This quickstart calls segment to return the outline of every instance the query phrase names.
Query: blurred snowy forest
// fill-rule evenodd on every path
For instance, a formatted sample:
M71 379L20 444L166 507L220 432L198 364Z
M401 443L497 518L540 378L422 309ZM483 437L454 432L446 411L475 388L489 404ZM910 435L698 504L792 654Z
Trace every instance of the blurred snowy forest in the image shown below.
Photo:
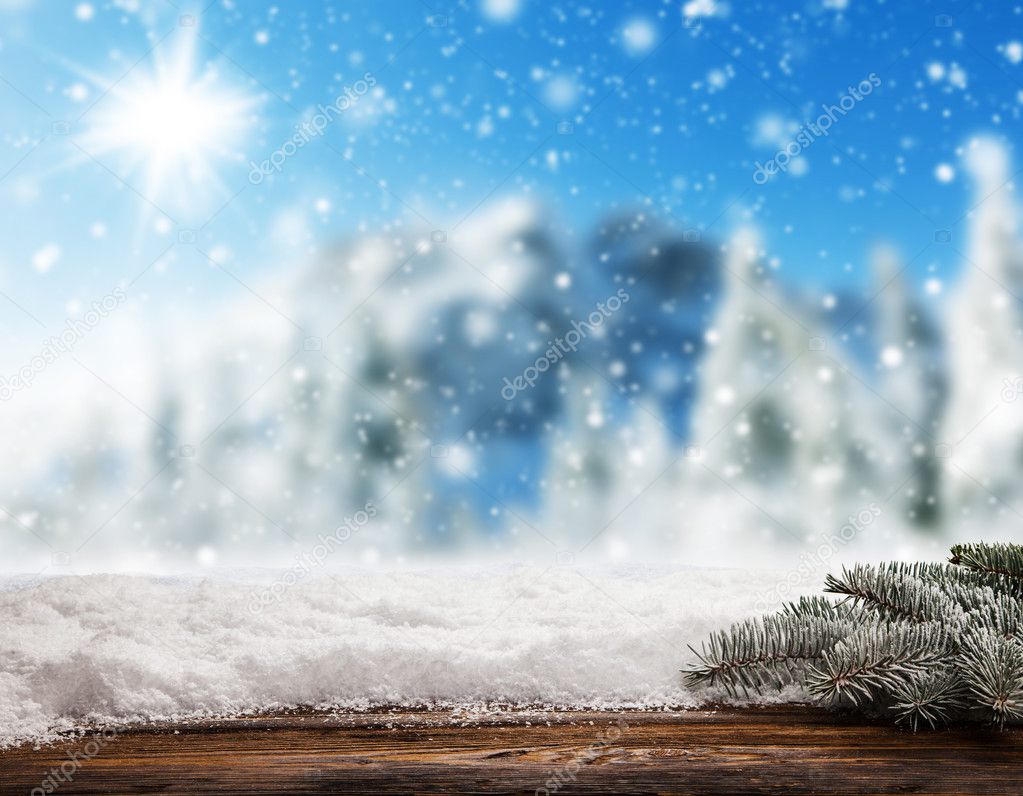
M78 370L44 375L30 389L11 395L2 415L10 467L3 470L4 564L17 569L95 561L109 567L284 563L348 521L340 562L399 563L431 555L716 561L813 546L852 525L842 542L894 556L947 536L1006 536L1018 525L1023 477L1023 257L1007 156L997 144L978 138L966 154L975 194L960 280L939 296L908 280L900 253L879 245L873 261L876 284L868 300L835 293L811 302L771 266L770 239L751 229L735 230L723 244L673 228L644 213L622 213L599 224L586 241L565 240L542 207L516 199L497 204L454 231L358 233L311 264L292 265L211 313L182 313L148 337L114 314L82 344L81 362L104 356L108 390ZM375 510L366 524L350 524L369 505ZM574 327L577 346L558 345Z

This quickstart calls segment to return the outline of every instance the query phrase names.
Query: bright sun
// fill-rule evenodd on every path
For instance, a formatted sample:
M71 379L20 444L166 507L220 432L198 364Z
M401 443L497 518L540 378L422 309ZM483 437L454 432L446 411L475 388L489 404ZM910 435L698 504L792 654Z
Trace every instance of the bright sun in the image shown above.
M154 160L187 160L198 151L205 152L208 141L222 134L218 105L211 96L186 86L156 83L138 96L127 96L123 105L113 111L118 119L118 134L115 139L128 148L134 148L146 153Z
M198 189L206 196L228 193L217 170L218 164L238 159L240 144L252 122L259 98L222 86L217 70L209 66L199 75L196 60L196 35L180 30L178 45L166 59L157 49L152 70L137 67L122 81L113 85L108 92L86 115L82 147L97 159L113 153L122 161L121 166L132 174L143 174L143 182L137 187L147 199L158 205L196 206Z

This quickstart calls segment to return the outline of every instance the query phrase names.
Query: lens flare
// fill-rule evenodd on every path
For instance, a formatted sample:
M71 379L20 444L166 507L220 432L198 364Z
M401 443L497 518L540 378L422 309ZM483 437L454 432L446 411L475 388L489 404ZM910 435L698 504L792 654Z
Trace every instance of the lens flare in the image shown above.
M116 156L119 174L128 181L141 174L140 192L158 207L194 207L209 191L211 185L227 193L217 168L232 161L243 160L239 148L254 120L259 98L227 85L216 68L198 63L196 52L196 34L182 31L176 47L165 58L157 48L151 69L136 67L122 80L113 84L85 115L81 145L92 157ZM197 185L203 188L202 195L196 192Z

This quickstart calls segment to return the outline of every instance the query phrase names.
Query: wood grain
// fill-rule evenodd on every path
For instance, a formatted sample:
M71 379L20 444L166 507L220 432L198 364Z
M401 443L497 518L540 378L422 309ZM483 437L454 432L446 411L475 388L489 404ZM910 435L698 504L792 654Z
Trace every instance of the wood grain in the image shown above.
M891 793L946 794L1023 793L1023 731L962 728L916 734L810 708L782 707L765 709L667 712L515 712L483 715L442 712L386 712L338 715L304 713L130 729L114 737L57 789L60 794L129 793L381 793L436 792L551 793L830 794ZM41 785L48 772L86 748L90 736L36 750L26 747L0 752L0 794L24 794Z

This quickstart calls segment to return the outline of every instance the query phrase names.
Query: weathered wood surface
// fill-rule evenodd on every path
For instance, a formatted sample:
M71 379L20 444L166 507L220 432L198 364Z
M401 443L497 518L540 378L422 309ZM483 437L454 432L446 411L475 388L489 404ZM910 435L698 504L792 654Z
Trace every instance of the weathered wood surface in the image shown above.
M336 716L297 714L131 729L110 740L57 789L60 794L101 793L232 793L444 792L655 793L727 794L744 793L829 794L888 793L951 794L1023 793L1023 732L965 728L915 734L809 708L784 707L743 710L603 713L587 712L472 714L390 712ZM36 750L26 747L0 752L0 794L28 794L75 752L82 758L89 736Z

